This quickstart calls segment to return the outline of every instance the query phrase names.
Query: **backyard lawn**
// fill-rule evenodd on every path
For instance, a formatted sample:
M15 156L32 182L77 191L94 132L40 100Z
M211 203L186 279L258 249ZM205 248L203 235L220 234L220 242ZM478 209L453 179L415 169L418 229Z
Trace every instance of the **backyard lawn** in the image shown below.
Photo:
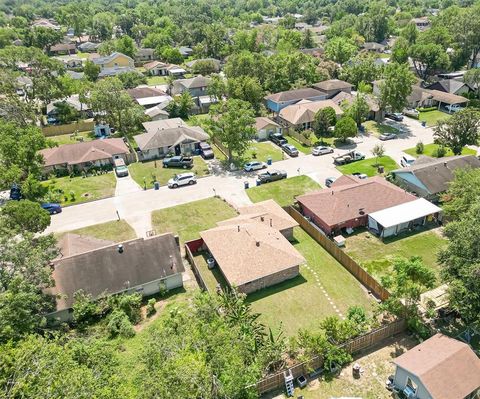
M231 218L237 216L236 211L221 199L212 197L202 200L188 203L169 208L159 210L152 212L152 225L157 234L168 232L172 232L179 235L181 241L183 242L199 238L199 232L216 226L216 222Z
M147 78L147 85L153 86L155 85L159 85L166 84L167 82L167 78L164 76L151 76Z
M93 134L93 132L87 131L83 132L79 132L78 134L67 134L56 136L52 136L47 138L47 139L52 141L59 145L68 144L74 144L79 142L82 141L86 142L87 141L91 141L95 138Z
M397 129L387 124L382 124L375 121L367 121L362 124L364 127L366 132L374 134L375 136L379 136L381 134L388 133L392 133L396 134L400 133Z
M374 302L357 280L347 271L301 228L297 227L294 232L295 239L294 246L306 259L308 266L301 266L299 276L295 278L250 294L247 299L252 305L252 311L261 313L260 320L270 327L277 327L281 323L286 335L290 336L295 334L300 328L312 329L317 328L320 321L327 316L337 314L316 281L314 271L316 272L320 282L337 308L345 315L348 307L355 305L363 307L368 310L372 309Z
M437 125L438 121L449 118L452 116L450 114L437 110L434 110L430 111L420 112L419 116L419 120L421 121L425 121L427 125L429 127Z
M274 199L281 207L293 204L295 197L306 193L307 192L321 189L320 185L309 177L304 175L294 177L250 188L246 192L251 201L255 203L269 199Z
M131 226L124 220L118 221L113 221L100 224L94 225L79 229L68 232L84 236L88 236L100 239L108 240L116 242L120 242L130 240L136 238L135 232Z
M385 174L392 170L398 169L399 167L393 159L387 156L377 158L369 158L359 161L353 162L347 165L337 166L337 169L343 174L349 175L353 173L361 173L365 174L369 176L374 176L378 174L377 169L378 166L376 164L384 166Z
M392 260L395 256L407 257L416 256L421 256L425 264L437 272L439 271L439 267L436 254L447 241L434 231L426 231L414 234L401 236L391 239L386 239L383 241L366 231L347 237L345 251L377 279L391 272Z
M424 152L421 154L417 154L416 149L415 147L404 150L404 152L414 157L418 157L420 155L424 155L432 157L434 157L435 153L440 145L436 144L431 143L433 144L425 144L424 147ZM476 155L476 150L466 147L464 147L462 151L462 155ZM453 152L449 149L447 149L446 156L454 156Z
M74 204L84 202L90 200L94 200L113 196L115 191L116 181L113 171L109 173L86 177L82 177L80 176L72 178L68 176L54 179L44 182L43 184L50 187L50 189L60 193L61 195L60 204Z
M195 262L198 268L204 282L207 288L210 293L216 293L217 284L221 284L220 285L223 290L229 286L220 271L218 267L212 269L208 269L207 260L208 252L199 252L194 256Z
M129 165L129 170L132 177L140 187L144 187L144 177L148 189L151 188L155 180L159 182L161 185L165 185L171 177L177 174L188 172L194 172L198 178L209 174L208 166L200 156L195 156L194 158L193 168L189 169L177 168L163 168L162 164L162 160L143 162L137 162Z

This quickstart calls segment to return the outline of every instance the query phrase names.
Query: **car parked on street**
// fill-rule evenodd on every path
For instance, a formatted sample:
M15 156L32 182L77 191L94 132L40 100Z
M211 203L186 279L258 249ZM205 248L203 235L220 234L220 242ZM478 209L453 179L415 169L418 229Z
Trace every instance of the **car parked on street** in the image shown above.
M62 212L62 208L61 208L60 204L56 203L42 203L41 206L44 209L49 212L50 215L57 214Z
M328 177L327 179L326 177L325 183L326 187L331 187L331 185L335 182L337 178L335 177Z
M316 156L328 154L334 152L333 148L325 146L317 146L312 149L312 155Z
M447 105L446 108L450 113L455 112L457 112L461 110L462 108L460 105L456 104L449 104L451 105Z
M400 113L386 113L385 116L386 118L399 122L403 121L404 116Z
M274 143L280 146L287 143L287 141L283 135L279 133L272 133L269 135L269 139Z
M210 145L206 142L200 142L199 144L200 152L201 156L205 159L213 159L214 157L214 153Z
M385 141L395 139L397 138L397 135L394 133L384 133L379 136L379 138L380 140Z
M177 188L181 186L190 185L192 185L196 183L196 177L194 173L184 173L180 174L176 174L173 178L169 179L168 183L168 187L171 188Z
M300 154L299 153L296 147L290 144L283 144L281 147L283 151L291 157L296 157Z
M267 183L280 180L287 178L287 172L283 171L275 170L271 170L273 171L268 171L264 173L258 175L258 177L257 181L261 184Z
M251 161L253 162L249 162L244 165L244 171L249 172L263 169L267 168L267 164L263 162L257 161Z

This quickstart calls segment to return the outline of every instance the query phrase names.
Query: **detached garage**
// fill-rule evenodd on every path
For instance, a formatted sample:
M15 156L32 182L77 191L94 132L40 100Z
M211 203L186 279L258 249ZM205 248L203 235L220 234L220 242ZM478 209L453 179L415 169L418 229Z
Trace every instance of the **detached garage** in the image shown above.
M421 198L416 200L381 210L368 215L368 227L383 238L392 236L416 226L422 226L428 221L439 220L442 209L422 198Z

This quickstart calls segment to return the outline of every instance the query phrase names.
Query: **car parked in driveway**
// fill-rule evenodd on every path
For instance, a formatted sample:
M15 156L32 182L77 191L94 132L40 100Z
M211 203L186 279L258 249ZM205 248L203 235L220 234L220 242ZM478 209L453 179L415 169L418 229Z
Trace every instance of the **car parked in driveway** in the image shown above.
M358 172L355 172L351 174L359 179L367 179L368 177L369 176L363 173Z
M325 146L317 146L312 149L312 155L316 156L328 154L334 152L333 148Z
M279 133L272 133L269 135L269 139L274 143L280 146L287 143L287 141L283 135Z
M379 136L379 138L380 140L385 141L395 139L397 138L397 135L394 133L384 133Z
M115 172L118 178L119 177L124 177L129 175L128 169L123 159L121 158L119 158L114 160Z
M181 186L190 185L192 185L196 183L196 178L194 173L184 173L180 174L176 174L173 178L169 179L168 183L168 187L171 188L177 188Z
M268 171L264 173L258 175L258 182L261 184L267 183L280 180L287 178L287 174L285 171L273 170L272 171Z
M244 170L247 172L249 172L263 169L267 168L267 164L263 162L257 161L251 161L253 162L249 162L244 165Z
M386 118L399 122L403 121L404 116L400 113L386 113L385 116Z
M446 108L450 113L455 112L457 112L461 110L462 108L460 105L456 104L449 104L451 105L447 105Z
M62 212L62 208L61 208L60 204L56 203L42 203L41 206L44 209L49 212L50 215L57 214Z
M191 168L193 165L193 158L189 157L179 156L175 156L170 158L165 158L163 161L163 167L166 168L170 167L179 168L185 168L183 169Z
M296 147L290 144L283 144L281 147L283 151L292 157L296 157L300 154L299 153Z
M213 159L214 157L214 153L210 145L206 142L200 142L199 145L201 156L205 159Z
M331 185L335 182L337 178L335 177L328 177L327 179L326 177L325 183L326 187L331 187Z

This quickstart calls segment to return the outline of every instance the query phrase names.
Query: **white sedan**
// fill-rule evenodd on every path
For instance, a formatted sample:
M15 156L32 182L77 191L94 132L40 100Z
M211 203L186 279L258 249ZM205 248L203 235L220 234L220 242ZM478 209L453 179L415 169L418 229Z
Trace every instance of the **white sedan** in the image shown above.
M244 165L244 170L247 172L249 172L263 169L267 168L267 164L263 163L265 162L256 161L252 161L254 162L249 162Z
M457 104L453 104L451 105L447 105L446 108L450 113L455 112L457 112L461 110L463 108L459 105Z
M334 151L331 147L321 146L317 146L312 149L312 155L318 156L319 155L323 155L331 153L335 152Z

